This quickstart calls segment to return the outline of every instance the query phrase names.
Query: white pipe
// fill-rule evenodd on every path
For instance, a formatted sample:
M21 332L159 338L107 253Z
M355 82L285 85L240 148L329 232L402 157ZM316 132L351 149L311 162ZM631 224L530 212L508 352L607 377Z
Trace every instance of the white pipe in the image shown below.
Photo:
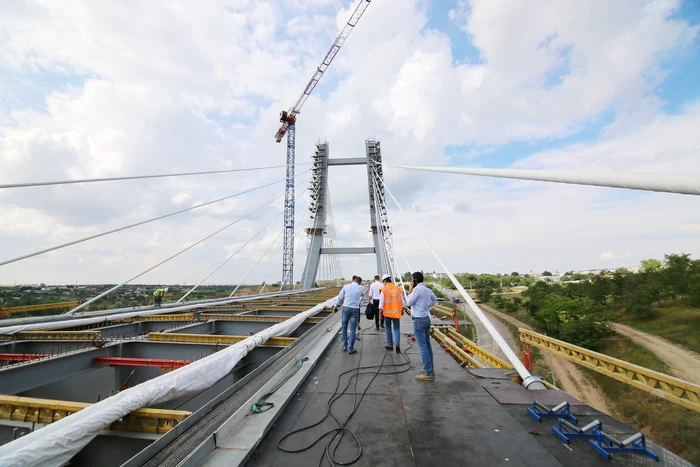
M496 169L477 168L426 167L386 164L386 166L413 170L439 172L502 178L529 180L572 184L619 188L693 195L700 195L700 174L692 176L673 174L653 173L593 172L572 172L557 170Z
M119 284L91 299L72 309L65 313L67 315L71 315L75 312L116 290L151 271L198 245L227 229L258 211L271 204L284 195L284 193L278 196L252 211L220 229L189 246L181 250L177 253L171 256L131 278Z
M466 302L479 319L519 374L523 380L523 385L529 389L546 389L539 377L531 375L510 347L466 291L440 258L430 245L426 239L401 206L388 188L385 182L384 186L386 191L414 229L451 280ZM378 176L375 170L375 175Z
M284 165L271 166L252 168L233 169L185 173L163 174L159 174L135 176L129 176L102 178L84 179L36 182L30 182L11 184L4 184L0 185L0 189L30 187L57 185L87 183L113 181L132 180L141 179L160 178L214 174L263 170L287 167ZM309 165L310 163L302 163L297 165Z
M52 247L14 258L0 262L1 266L32 257L46 253L77 244L114 233L152 222L182 213L193 210L225 200L229 199L263 188L285 181L285 179L281 179L276 181L240 192L221 198L167 214L150 219L125 226L76 240Z

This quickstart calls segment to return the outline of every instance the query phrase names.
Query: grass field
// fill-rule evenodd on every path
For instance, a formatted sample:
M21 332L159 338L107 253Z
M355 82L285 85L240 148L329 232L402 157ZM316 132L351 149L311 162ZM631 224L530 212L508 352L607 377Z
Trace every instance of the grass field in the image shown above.
M659 307L653 307L650 316L642 318L635 316L623 315L621 322L632 326L643 331L666 338L670 341L685 347L696 352L700 353L700 310L691 308L684 307L680 302L670 302Z

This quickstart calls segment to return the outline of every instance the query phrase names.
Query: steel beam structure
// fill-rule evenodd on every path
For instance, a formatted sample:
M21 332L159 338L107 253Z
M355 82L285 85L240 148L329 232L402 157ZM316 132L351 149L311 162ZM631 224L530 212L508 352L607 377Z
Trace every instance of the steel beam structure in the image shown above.
M6 395L0 395L0 420L49 424L63 419L92 405L88 403L65 401ZM109 430L162 434L167 433L192 414L188 411L156 409L137 409L109 426Z
M322 254L336 255L341 254L347 254L351 255L358 254L375 254L376 252L375 247L346 247L344 248L341 247L337 248L322 248L320 252Z
M292 120L287 129L287 151L286 174L286 181L284 215L283 261L282 280L281 279L282 290L290 290L294 288L293 264L294 260L294 233L295 191L294 187L295 181L295 124Z
M226 345L235 344L248 338L249 336L215 335L211 334L195 334L173 333L149 333L149 340L153 341L164 342L199 343ZM279 337L272 337L262 344L264 346L274 346L283 347L289 345L294 342L297 338Z
M190 360L157 359L145 358L122 357L97 357L93 359L93 363L99 365L122 366L135 366L158 367L166 370L170 370L183 367L193 362Z
M365 142L366 150L366 159L368 182L369 197L370 217L370 229L372 234L374 247L376 252L377 270L377 274L381 276L390 273L389 266L386 261L384 251L384 243L380 234L381 225L379 225L378 216L381 201L375 195L375 178L374 171L375 167L380 166L382 161L381 154L381 145L379 141L375 140L368 140Z
M335 166L356 165L366 165L366 158L362 157L357 158L350 158L328 159L328 166Z

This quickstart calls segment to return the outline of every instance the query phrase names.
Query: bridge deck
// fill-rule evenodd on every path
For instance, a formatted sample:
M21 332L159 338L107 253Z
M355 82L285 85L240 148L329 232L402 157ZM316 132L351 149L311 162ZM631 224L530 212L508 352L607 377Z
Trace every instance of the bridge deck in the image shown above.
M355 433L362 444L362 457L354 465L435 467L441 465L490 465L585 466L610 464L587 445L587 440L573 440L569 448L550 433L554 421L537 422L525 413L535 393L527 391L503 375L503 370L464 370L433 341L436 375L434 382L419 382L414 378L422 366L417 346L409 348L402 334L402 348L411 361L411 371L396 375L380 375L372 382L364 399L347 427ZM373 323L356 346L359 354L349 355L341 351L338 337L248 461L247 466L276 466L319 465L327 438L306 451L295 455L277 449L277 442L289 432L314 423L323 418L340 374L357 366L379 365L386 354L385 363L401 363L401 357L385 350L384 330L375 331ZM596 418L603 422L606 431L624 438L634 430L558 391L547 391L538 399L553 406L565 398L574 404L573 413L580 416L580 427ZM662 458L659 464L639 455L619 454L614 456L616 465L637 465L651 463L658 465L690 465L653 443L648 444ZM285 447L304 447L321 434L336 427L336 423L329 417L321 425L286 440ZM333 412L341 421L351 412L354 398L351 389L335 403ZM345 437L335 456L340 461L351 460L357 453L350 437ZM359 377L358 394L365 390L374 375L366 374ZM410 317L405 316L401 321L402 332L413 332ZM362 325L369 328L369 322L363 318ZM342 379L341 390L345 385L348 375Z

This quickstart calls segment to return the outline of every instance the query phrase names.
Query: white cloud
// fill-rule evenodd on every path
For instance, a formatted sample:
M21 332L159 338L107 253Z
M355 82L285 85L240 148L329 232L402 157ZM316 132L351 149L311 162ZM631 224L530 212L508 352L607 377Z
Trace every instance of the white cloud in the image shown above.
M665 76L662 67L666 56L691 44L699 30L672 15L679 3L667 0L603 2L554 1L534 6L529 2L472 1L451 12L452 20L478 50L481 60L452 60L459 45L442 32L428 29L424 2L373 2L303 111L297 127L297 159L307 161L318 138L329 140L332 158L364 155L364 138L380 137L385 161L435 165L449 164L444 147L470 145L471 154L488 155L492 145L570 136L608 111L616 117L600 140L579 142L517 160L517 167L700 173L699 104L690 104L676 116L664 115L654 90ZM273 143L279 110L292 105L355 4L349 0L336 15L337 2L296 0L280 6L278 2L141 3L128 9L104 3L61 4L33 2L0 9L0 71L29 82L56 80L41 106L29 101L0 109L0 178L1 182L170 172L283 164L285 145ZM650 250L700 252L698 206L695 198L430 174L387 169L385 180L453 270L546 269L559 260L568 268L595 266L602 252L629 252L629 261L650 256ZM0 191L0 259L102 231L251 188L284 177L281 169L269 172ZM64 250L47 261L42 257L0 268L0 283L50 281L112 282L135 274L253 210L280 193L281 184L259 192ZM215 268L236 245L242 245L283 207L280 200L231 229L142 278L143 282L196 282ZM351 167L331 170L331 189L340 245L369 246L366 169ZM281 224L254 241L211 280L234 283L240 280L277 234ZM433 269L437 266L397 211L392 208L390 217L415 269ZM342 258L346 274L373 275L372 257ZM248 280L262 281L273 264L268 264ZM303 244L295 269L300 277L306 252ZM275 262L281 248L275 245L267 256Z

